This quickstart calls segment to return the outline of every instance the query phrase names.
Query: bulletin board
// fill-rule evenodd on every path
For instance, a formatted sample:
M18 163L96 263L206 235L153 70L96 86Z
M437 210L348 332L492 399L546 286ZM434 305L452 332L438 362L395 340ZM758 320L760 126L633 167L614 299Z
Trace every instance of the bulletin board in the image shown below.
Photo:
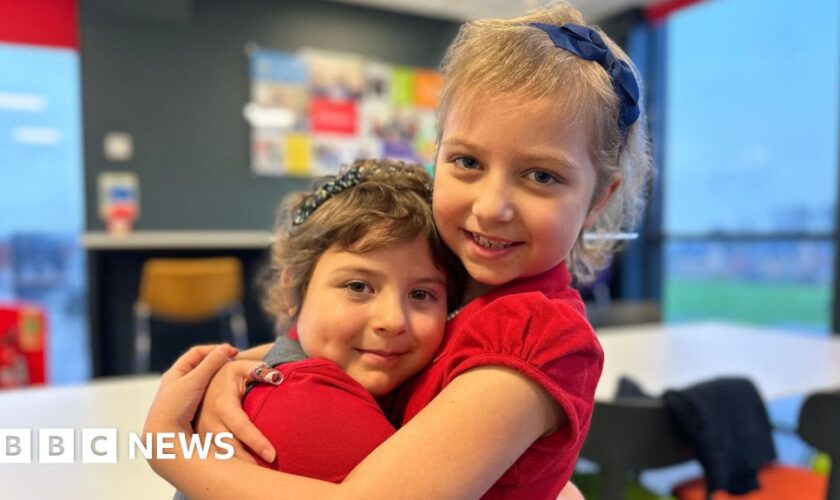
M432 165L435 148L435 112L442 83L441 75L432 69L397 66L365 59L357 55L308 49L292 53L253 47L247 50L250 59L251 101L245 106L244 114L251 127L251 168L258 175L309 177L336 173L341 166L360 158L390 158Z

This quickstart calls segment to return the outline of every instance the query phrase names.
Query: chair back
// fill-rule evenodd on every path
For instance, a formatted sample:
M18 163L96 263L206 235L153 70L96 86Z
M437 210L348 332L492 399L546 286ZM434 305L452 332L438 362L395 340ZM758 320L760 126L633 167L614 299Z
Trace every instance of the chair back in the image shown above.
M150 259L143 266L138 302L152 315L175 321L198 321L212 317L241 301L243 292L241 262L232 256L218 258L182 259Z
M831 456L832 464L829 479L827 500L840 500L840 391L811 394L805 401L800 412L798 427L798 433L808 443Z
M645 469L662 467L682 463L695 457L692 448L661 399L650 398L623 397L614 401L604 402L596 401L590 429L580 455L599 464L601 471L601 500L622 499L628 472L637 473Z

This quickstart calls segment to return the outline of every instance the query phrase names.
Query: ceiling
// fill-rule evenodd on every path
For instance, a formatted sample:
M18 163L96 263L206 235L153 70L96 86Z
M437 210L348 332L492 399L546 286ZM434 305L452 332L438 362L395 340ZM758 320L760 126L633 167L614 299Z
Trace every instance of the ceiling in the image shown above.
M481 18L496 17L506 18L521 15L528 10L549 3L550 0L332 0L341 3L361 5L382 9L410 13L456 21L463 21ZM649 4L659 3L663 0L570 0L571 3L581 11L588 22L598 22L604 18L632 7Z

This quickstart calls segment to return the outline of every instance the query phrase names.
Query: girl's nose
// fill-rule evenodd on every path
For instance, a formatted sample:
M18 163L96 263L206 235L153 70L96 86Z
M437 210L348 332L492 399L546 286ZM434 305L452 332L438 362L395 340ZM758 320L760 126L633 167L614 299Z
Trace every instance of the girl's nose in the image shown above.
M378 301L376 315L372 324L374 331L381 334L388 335L398 335L406 331L407 327L407 313L404 302L394 294L381 294L384 295L394 295L387 297L381 296L382 300Z
M476 194L472 207L472 212L475 217L481 221L494 223L507 222L512 221L514 214L514 207L511 197L511 187L506 179L502 178L497 179L489 178L477 187Z

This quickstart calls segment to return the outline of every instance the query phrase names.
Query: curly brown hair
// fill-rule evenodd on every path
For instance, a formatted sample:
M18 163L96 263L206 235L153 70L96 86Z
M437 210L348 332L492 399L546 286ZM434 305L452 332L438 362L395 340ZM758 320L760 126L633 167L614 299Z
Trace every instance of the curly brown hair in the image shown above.
M272 248L265 304L268 311L280 319L295 320L299 311L314 269L321 255L333 246L346 251L363 253L408 242L422 234L427 238L433 261L447 276L447 298L450 309L457 307L462 292L465 274L459 261L441 241L435 228L431 206L431 178L421 166L393 160L356 160L343 171L358 169L361 180L358 184L343 190L318 205L302 223L294 226L293 221L302 206L314 197L321 187L334 180L337 176L327 176L317 180L311 191L294 193L287 196L280 205L275 232L276 238Z

